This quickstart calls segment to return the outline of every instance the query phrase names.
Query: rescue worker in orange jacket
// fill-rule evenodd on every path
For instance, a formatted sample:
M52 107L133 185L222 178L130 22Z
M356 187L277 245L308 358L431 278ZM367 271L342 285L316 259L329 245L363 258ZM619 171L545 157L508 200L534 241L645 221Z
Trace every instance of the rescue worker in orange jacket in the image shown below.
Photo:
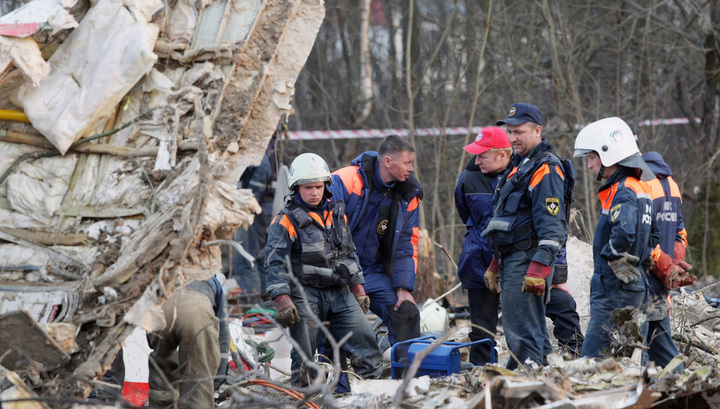
M412 294L417 270L417 248L419 237L419 204L423 194L419 183L413 173L414 148L408 141L396 135L389 135L380 142L377 152L371 151L362 153L351 162L351 166L339 169L333 173L333 182L329 188L333 195L333 199L345 202L349 225L365 277L364 287L371 300L370 309L388 325L390 344L420 336L420 321L419 312Z
M670 321L670 306L669 291L679 287L694 284L696 278L688 273L693 267L685 261L687 242L687 235L681 214L682 200L679 188L673 179L671 170L658 152L651 151L641 155L657 178L647 182L650 188L656 219L660 232L660 242L652 252L652 274L649 278L649 302L646 310L648 326L648 331L645 335L648 346L647 354L650 361L654 361L657 365L665 367L679 352L671 334ZM676 372L683 372L682 364L676 368Z
M330 171L324 160L316 154L306 153L298 156L292 163L289 170L290 199L283 210L275 217L269 229L266 255L267 289L276 306L276 321L289 329L296 346L291 350L292 385L307 386L314 378L316 373L312 366L304 365L304 359L312 361L317 347L319 326L312 318L313 314L322 322L329 321L328 331L339 341L352 331L353 335L340 347L352 357L355 373L364 378L377 378L382 372L382 356L369 323L365 316L371 302L363 288L364 279L344 213L344 203L328 201L332 195L326 187L331 183ZM303 287L305 295L292 279L289 274L293 274Z

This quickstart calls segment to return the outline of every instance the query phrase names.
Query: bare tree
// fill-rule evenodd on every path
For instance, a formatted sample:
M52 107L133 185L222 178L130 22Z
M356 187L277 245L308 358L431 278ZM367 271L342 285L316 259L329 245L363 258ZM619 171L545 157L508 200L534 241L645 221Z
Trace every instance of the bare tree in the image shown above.
M456 178L467 161L461 149L467 138L446 136L419 137L415 129L464 125L483 126L494 124L512 103L524 101L538 104L545 117L544 135L562 157L572 157L575 136L583 124L609 116L621 116L638 131L641 151L656 150L663 154L683 190L685 220L690 238L690 259L700 269L717 276L720 266L720 233L711 227L720 221L718 176L717 87L718 58L717 1L640 2L615 0L592 6L580 1L556 2L472 2L465 0L453 2L382 0L382 7L371 7L369 42L373 73L373 109L362 125L368 128L408 128L417 150L418 172L426 194L422 206L425 223L434 241L445 243L458 242L463 232L452 227L458 221L451 203ZM316 44L315 57L304 69L297 87L296 108L305 129L338 129L352 123L353 97L363 93L352 66L361 67L358 39L338 26L359 27L360 16L353 2L328 1L330 12ZM601 184L585 171L585 162L577 160L576 208L582 214L570 233L590 239L599 213L596 191ZM375 148L377 139L339 143L329 156L343 166L363 150ZM688 118L687 125L656 124L652 121L663 118ZM301 148L325 152L331 144L304 143ZM450 273L452 269L445 261L437 261L438 272ZM451 252L456 257L460 249L450 245ZM335 13L349 20L330 18Z
M370 10L371 0L361 0L361 7L360 52L361 82L361 95L359 115L355 120L353 124L354 127L360 127L368 118L374 105L373 100L374 96L373 91L372 73L371 58L369 42Z

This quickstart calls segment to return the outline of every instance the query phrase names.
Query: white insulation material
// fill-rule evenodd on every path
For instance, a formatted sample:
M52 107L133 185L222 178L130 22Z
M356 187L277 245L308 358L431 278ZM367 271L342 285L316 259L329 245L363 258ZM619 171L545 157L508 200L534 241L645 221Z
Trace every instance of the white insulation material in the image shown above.
M16 171L7 178L7 197L12 209L29 216L33 219L48 225L53 223L54 214L59 208L66 191L75 166L76 158L74 154L64 157L53 157L27 161L20 163Z
M80 137L98 132L123 97L152 67L157 60L153 50L159 30L156 24L149 22L155 11L162 7L161 0L146 0L142 2L115 0L101 0L91 8L80 24L61 45L49 61L52 72L36 86L25 84L19 89L17 98L34 127L42 133L61 153L65 153L72 143Z

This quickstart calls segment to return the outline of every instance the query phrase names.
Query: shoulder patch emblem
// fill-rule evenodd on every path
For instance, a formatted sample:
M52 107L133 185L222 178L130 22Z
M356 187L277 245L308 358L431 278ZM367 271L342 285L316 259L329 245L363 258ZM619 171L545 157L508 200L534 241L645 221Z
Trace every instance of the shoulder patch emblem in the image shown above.
M621 212L621 204L617 204L610 209L611 222L613 222L614 223L617 219Z
M549 213L553 216L557 215L557 212L558 214L560 208L559 203L559 199L554 197L549 197L545 199L546 205L546 207Z

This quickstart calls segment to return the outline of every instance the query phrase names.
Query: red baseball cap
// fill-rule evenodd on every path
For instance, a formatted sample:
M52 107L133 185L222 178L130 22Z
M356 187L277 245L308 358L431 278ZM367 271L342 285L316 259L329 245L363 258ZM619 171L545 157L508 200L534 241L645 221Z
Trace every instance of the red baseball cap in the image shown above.
M494 126L483 128L476 138L474 142L462 148L469 153L475 155L483 153L490 149L497 148L507 148L511 147L508 135L505 130L499 127Z

